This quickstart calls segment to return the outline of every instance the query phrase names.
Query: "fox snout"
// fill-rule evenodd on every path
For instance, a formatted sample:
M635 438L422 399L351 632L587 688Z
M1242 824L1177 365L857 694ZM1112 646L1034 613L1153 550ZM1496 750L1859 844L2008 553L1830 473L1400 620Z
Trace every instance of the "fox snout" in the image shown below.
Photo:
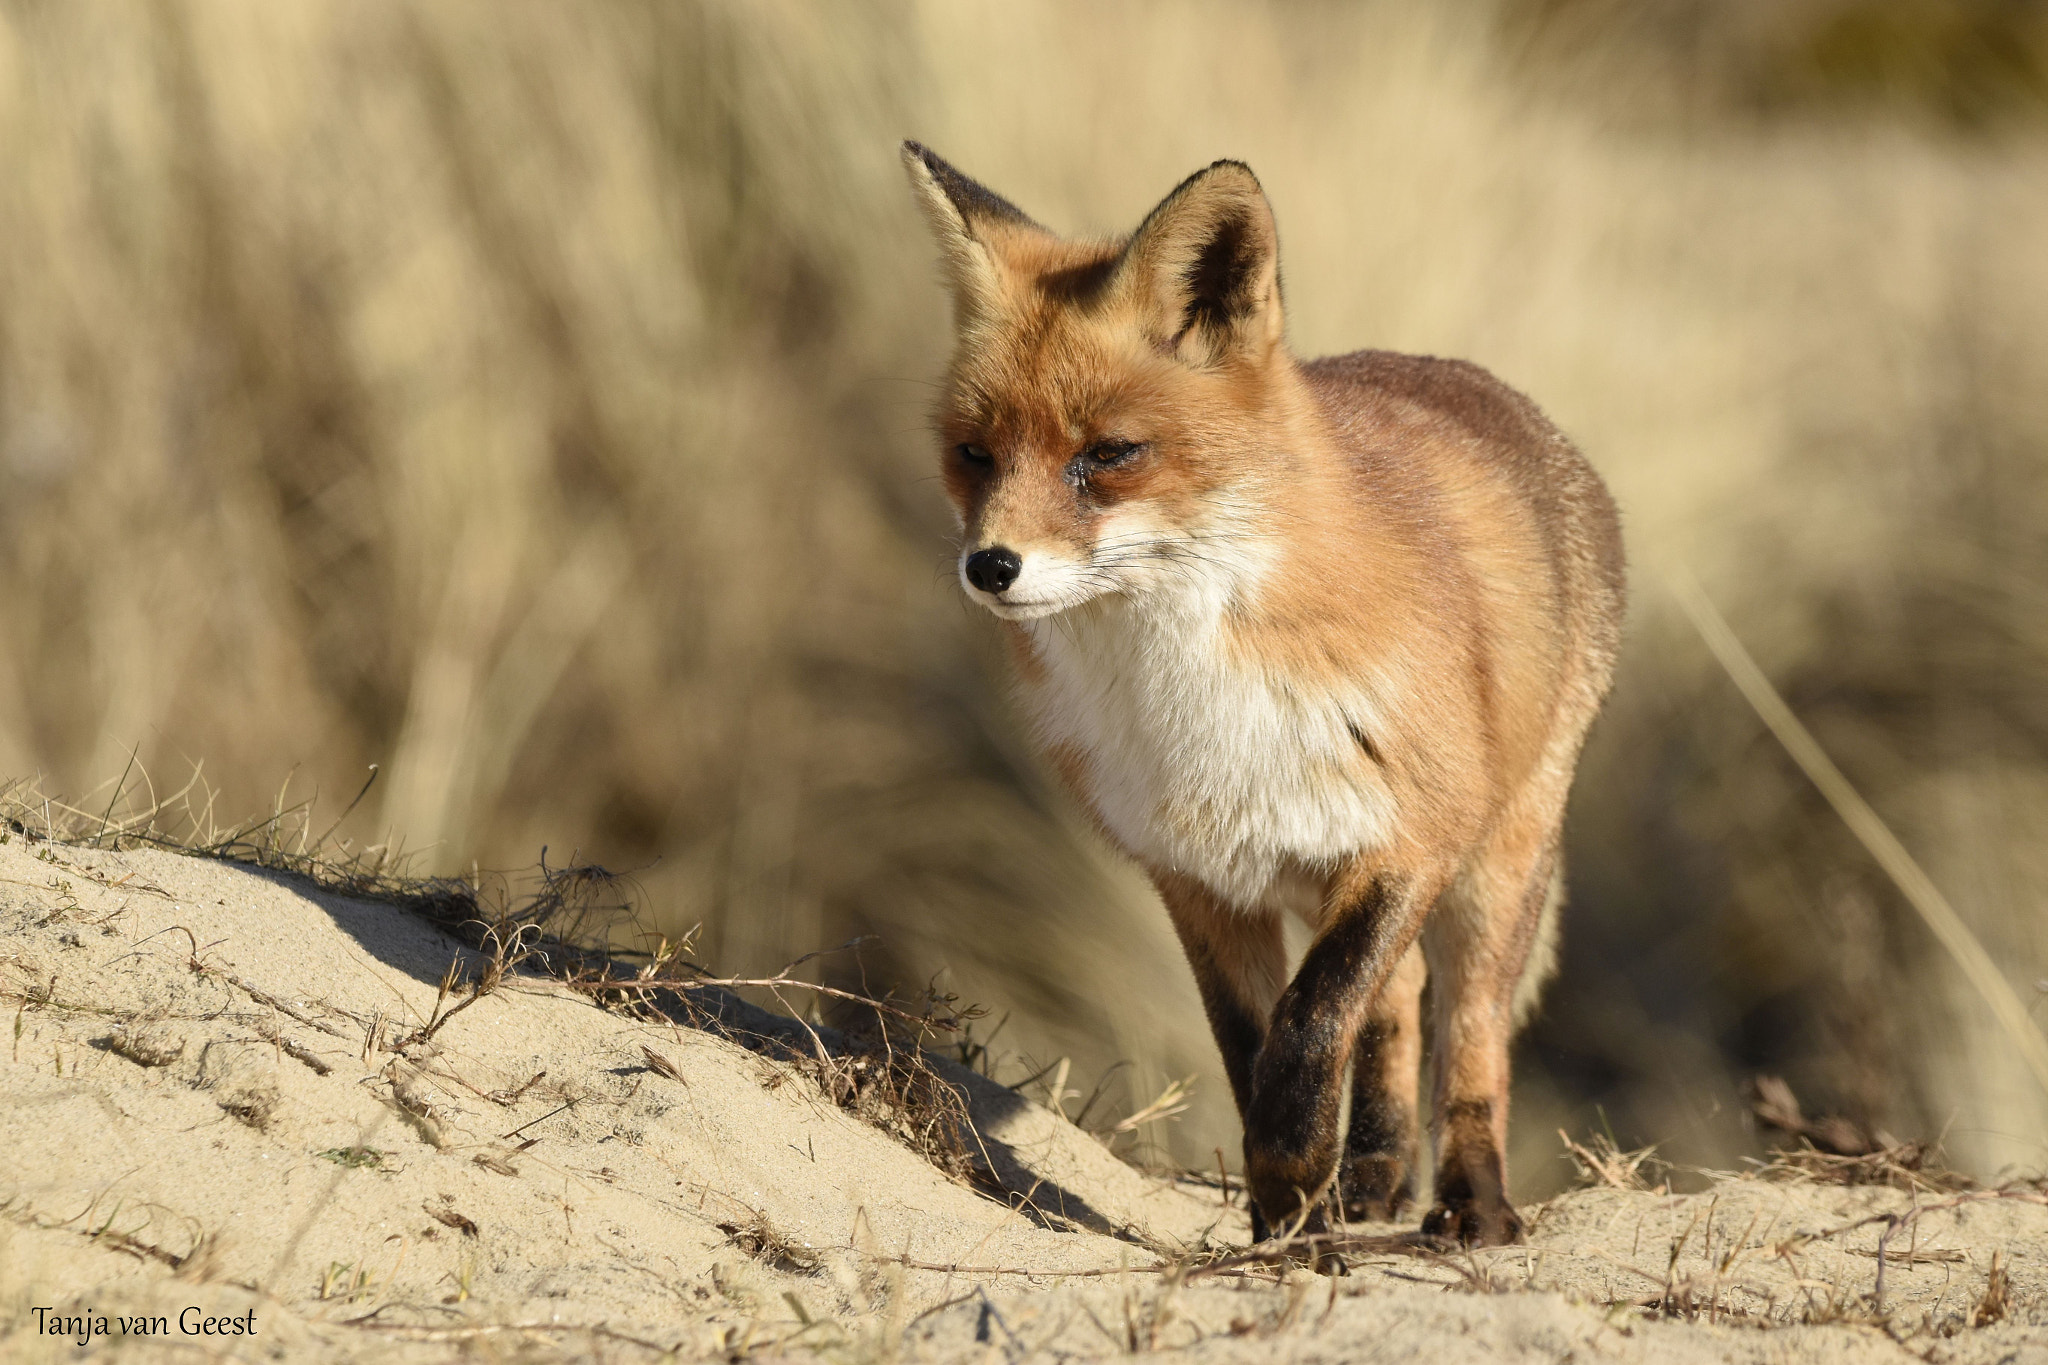
M1197 588L1202 584L1201 567L1217 568L1231 558L1221 539L1202 554L1188 557L1197 537L1164 521L1155 509L1136 507L1096 519L1074 534L1074 528L1059 528L1054 534L1011 518L1003 525L970 526L955 565L967 596L1003 620L1024 621L1050 616L1107 596L1148 596L1166 587Z
M959 557L959 574L969 597L1003 619L1021 621L1049 615L1076 605L1104 590L1107 584L1088 572L1087 556L1032 542L1021 548L1000 541L989 543L990 538L977 542L972 539Z
M965 558L963 573L970 585L984 593L1000 596L1017 580L1024 563L1017 553L1004 545L975 551Z

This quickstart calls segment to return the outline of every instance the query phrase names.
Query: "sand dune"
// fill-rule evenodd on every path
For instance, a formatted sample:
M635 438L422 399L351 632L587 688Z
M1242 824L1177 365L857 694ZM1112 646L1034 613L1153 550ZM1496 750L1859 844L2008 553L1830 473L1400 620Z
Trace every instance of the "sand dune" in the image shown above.
M1218 1360L2048 1361L2048 1209L2031 1187L1917 1215L1893 1235L1876 1304L1878 1221L1835 1234L1846 1223L1944 1199L1941 1193L1725 1178L1701 1194L1587 1188L1533 1209L1531 1247L1451 1257L1380 1243L1338 1280L1257 1265L1196 1269L1246 1242L1243 1210L1213 1184L1141 1174L1060 1117L963 1068L931 1059L973 1120L966 1165L955 1175L821 1091L806 1052L849 1053L851 1040L712 995L689 1027L607 1009L544 975L513 976L420 1042L450 962L476 963L476 953L404 907L337 896L295 877L181 855L57 846L15 830L0 848L0 983L14 1026L0 1064L0 1356L37 1362L121 1350L123 1359L703 1358L1028 1359L1165 1351Z

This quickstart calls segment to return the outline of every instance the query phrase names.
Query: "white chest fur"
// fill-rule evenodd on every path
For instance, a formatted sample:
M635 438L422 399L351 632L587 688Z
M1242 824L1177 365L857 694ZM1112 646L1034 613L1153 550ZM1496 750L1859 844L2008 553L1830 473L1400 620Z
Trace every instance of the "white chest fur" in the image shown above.
M1301 870L1331 868L1343 857L1384 844L1393 816L1392 800L1349 727L1354 721L1370 732L1377 719L1363 689L1309 688L1283 677L1233 647L1220 605L1113 597L1028 625L1045 673L1025 690L1043 741L1081 755L1083 783L1100 819L1127 849L1149 863L1193 876L1235 905L1296 909Z

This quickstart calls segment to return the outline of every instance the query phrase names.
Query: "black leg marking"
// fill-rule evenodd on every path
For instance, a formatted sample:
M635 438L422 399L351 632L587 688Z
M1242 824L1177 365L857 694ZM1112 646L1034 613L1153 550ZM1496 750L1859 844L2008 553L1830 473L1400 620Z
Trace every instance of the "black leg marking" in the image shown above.
M1254 1071L1251 1108L1245 1119L1247 1185L1270 1224L1285 1227L1302 1213L1302 1200L1316 1198L1338 1166L1347 1114L1343 1112L1343 1068L1351 1063L1354 1023L1407 942L1390 942L1390 893L1378 881L1359 902L1336 917L1310 949L1297 975L1282 995ZM1320 1230L1320 1214L1311 1210L1305 1228Z
M1215 973L1197 970L1198 986L1205 1008L1241 1118L1247 1114L1251 1102L1254 1069L1264 1034L1255 1018L1240 1004Z

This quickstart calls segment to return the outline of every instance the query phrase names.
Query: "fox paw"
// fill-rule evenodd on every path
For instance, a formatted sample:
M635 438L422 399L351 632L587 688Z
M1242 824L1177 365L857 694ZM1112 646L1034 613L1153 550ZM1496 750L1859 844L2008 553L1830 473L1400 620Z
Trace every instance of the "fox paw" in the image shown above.
M1422 1221L1422 1234L1467 1247L1491 1247L1518 1244L1524 1241L1526 1230L1515 1210L1503 1200L1484 1204L1476 1200L1437 1204Z
M1413 1200L1413 1183L1409 1163L1397 1156L1380 1154L1354 1157L1346 1164L1341 1183L1343 1217L1348 1222L1398 1222Z

